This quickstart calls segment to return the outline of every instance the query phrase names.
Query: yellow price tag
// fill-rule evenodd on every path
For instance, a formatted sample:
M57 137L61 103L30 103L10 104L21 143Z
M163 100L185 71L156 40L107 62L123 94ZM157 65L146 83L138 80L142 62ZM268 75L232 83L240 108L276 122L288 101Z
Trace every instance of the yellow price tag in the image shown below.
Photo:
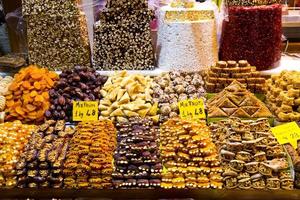
M289 143L295 148L293 149L297 149L297 142L300 138L300 129L296 122L290 122L292 123L288 123L271 128L271 130L273 134L276 138L280 144L285 144Z
M203 99L196 99L192 100L188 99L189 100L184 100L179 102L178 105L180 113L180 117L183 119L205 119L206 117L204 106L204 102Z
M97 121L98 119L98 101L73 101L73 121Z

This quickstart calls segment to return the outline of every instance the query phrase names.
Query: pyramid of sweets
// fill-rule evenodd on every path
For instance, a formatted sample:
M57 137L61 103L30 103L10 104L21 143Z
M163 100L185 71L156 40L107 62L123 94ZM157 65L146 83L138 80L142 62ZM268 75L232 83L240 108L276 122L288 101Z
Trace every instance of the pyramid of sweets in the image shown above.
M232 117L249 118L272 117L272 114L266 106L252 93L247 90L245 86L240 83L236 81L234 81L222 91L207 101L208 117L214 118L219 117Z
M267 85L266 83L267 91L267 105L270 109L276 116L279 121L283 122L296 121L300 121L300 73L295 71L284 71L276 75L272 75L271 79L267 80Z
M204 82L200 74L201 73L188 73L184 72L172 71L173 72L164 73L160 75L153 78L152 88L153 92L152 97L153 97L152 101L158 103L158 113L160 118L160 122L164 122L166 120L170 118L177 117L179 114L178 102L183 100L190 99L195 99L204 98L205 95Z
M222 170L218 156L218 151L212 140L210 131L204 122L193 122L176 118L167 120L161 127L160 136L160 144L161 156L164 169L162 173L162 180L161 187L166 188L222 188L222 175L221 177Z
M99 189L108 188L112 186L113 157L116 145L116 129L110 120L103 120L102 121L88 122L80 122L76 127L76 132L74 136L71 140L69 149L65 160L63 173L64 175L64 188L86 189L93 188Z
M77 4L79 0L23 0L23 14L27 23L27 34L28 44L29 62L35 64L57 70L68 68L72 68L76 65L86 66L90 66L91 63L90 58L90 48L88 36L86 18L84 13L80 11Z
M110 70L118 70L122 69L135 70L154 69L154 53L152 43L150 27L150 22L154 16L151 10L148 9L147 1L143 0L109 0L107 3L106 8L100 15L100 20L95 23L94 28L94 45L93 60L95 69Z
M235 61L219 61L206 72L205 81L206 79L206 91L212 93L216 93L221 91L235 80L236 80L245 85L250 92L257 93L264 93L265 78L261 76L260 72L256 71L256 67L251 66L246 60L241 60L237 62Z
M0 124L0 150L1 148L0 155L0 187L9 188L14 188L17 184L17 174L15 169L20 159L22 153L25 149L25 145L27 144L32 133L35 129L35 126L22 124L20 121L16 121L10 122Z
M61 188L63 185L63 176L62 172L63 168L63 164L69 147L69 143L75 131L69 125L67 128L64 121L58 121L50 120L39 126L35 132L32 135L21 158L16 167L18 178L18 188Z
M134 118L130 118L128 122L123 122L117 123L118 136L118 145L114 156L115 170L113 174L113 184L115 188L152 188L159 187L161 182L161 173L162 167L159 152L159 127L154 123L152 119L148 118L143 119L139 117Z
M210 126L212 132L213 140L216 144L218 148L224 171L222 174L225 188L229 189L233 189L237 188L242 189L269 189L273 190L278 189L285 189L289 190L293 189L293 180L284 148L280 145L270 131L270 127L268 119L263 119L242 121L240 118L230 118L225 120L214 123Z

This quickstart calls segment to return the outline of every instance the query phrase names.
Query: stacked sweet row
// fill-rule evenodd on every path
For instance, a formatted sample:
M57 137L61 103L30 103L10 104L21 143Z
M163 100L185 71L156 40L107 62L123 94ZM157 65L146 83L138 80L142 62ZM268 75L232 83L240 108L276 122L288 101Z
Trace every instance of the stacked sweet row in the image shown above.
M73 188L80 189L125 188L216 188L220 189L224 186L229 189L235 188L248 189L293 189L293 181L292 172L283 148L270 133L268 123L266 119L247 121L243 121L236 119L226 119L209 127L203 122L196 122L174 118L167 121L159 127L151 118L130 118L128 122L118 123L115 127L110 120L102 120L94 122L81 122L75 127L66 126L64 120L56 121L50 120L37 127L24 125L20 122L5 123L0 126L2 138L0 158L1 158L0 177L1 187L8 188ZM234 132L229 135L224 133L230 130Z

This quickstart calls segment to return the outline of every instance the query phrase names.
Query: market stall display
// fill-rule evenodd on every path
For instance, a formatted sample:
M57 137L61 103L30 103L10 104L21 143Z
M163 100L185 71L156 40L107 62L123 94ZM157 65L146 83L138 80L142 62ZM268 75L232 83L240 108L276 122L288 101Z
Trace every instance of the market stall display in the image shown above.
M48 119L60 120L73 121L72 116L73 105L73 101L98 101L101 97L100 91L103 85L107 80L107 76L103 76L101 75L93 69L85 67L76 66L73 70L63 70L59 76L59 80L55 83L53 88L49 91L50 101L51 104L49 109L46 111L45 116Z
M217 94L213 97L207 101L208 115L209 118L226 117L254 118L267 117L272 117L272 115L268 108L251 92L247 91L246 87L237 81L233 81L230 85L226 87L223 91Z
M247 61L243 60L237 61L219 61L208 70L205 74L205 84L207 92L212 93L217 93L222 91L226 87L231 84L235 80L236 80L245 85L247 89L253 93L265 93L265 79L256 69L256 67L250 65Z
M228 0L225 4L225 10L226 8L222 29L222 34L220 48L220 59L225 60L239 60L243 59L247 60L251 65L256 66L258 70L263 70L277 65L281 57L281 43L282 27L281 23L282 19L282 6L279 4L272 4L275 1L258 1L265 5L256 4L256 1L236 1ZM253 3L251 6L246 2ZM266 5L267 4L271 4L273 5Z
M102 121L90 122L80 122L76 127L76 131L73 138L71 140L69 149L66 158L63 171L64 177L63 183L66 188L73 188L80 189L95 188L100 189L112 187L113 158L113 153L116 147L116 130L111 121L107 120Z
M240 118L230 118L219 122L211 124L210 128L212 132L213 140L218 147L224 170L223 175L222 173L225 188L230 189L238 188L241 189L271 189L269 190L284 189L289 190L293 189L293 179L291 170L287 159L287 155L282 146L277 141L270 131L270 127L268 119L263 119L242 121Z
M161 172L162 168L159 151L159 128L155 122L152 119L148 118L143 119L139 117L133 117L135 118L130 118L128 122L123 122L117 123L116 127L118 132L117 136L118 138L118 145L114 156L115 170L113 174L113 184L115 188L153 188L160 187L161 179Z
M27 31L28 47L29 61L31 64L35 64L46 67L50 69L59 70L76 67L74 66L78 65L91 67L90 52L90 46L88 36L86 18L85 14L78 9L77 0L57 0L53 1L47 0L48 1L40 0L23 0L23 14L27 24Z
M0 124L0 150L1 148L0 155L0 188L14 188L17 184L17 172L14 170L19 161L20 157L26 146L32 133L35 129L35 126L22 124L20 121L16 121L10 122Z
M10 86L9 85L8 91L5 96L6 100L6 110L5 108L6 116L6 120L10 121L17 120L21 120L22 122L33 123L39 123L43 122L44 118L44 114L49 108L50 104L50 100L48 91L53 87L55 83L58 79L58 75L54 72L48 70L44 68L40 68L33 65L31 65L21 70L14 77L14 79Z
M61 188L63 185L63 173L62 175L63 166L69 146L70 139L71 139L74 133L74 128L66 126L64 121L58 121L50 120L39 126L38 127L31 136L29 141L16 167L17 179L18 184L16 185L20 188Z
M279 74L272 75L271 79L267 80L267 92L266 99L267 105L270 109L276 116L278 121L283 122L296 121L300 121L300 73L295 71L284 71Z
M183 6L185 1L174 1L174 3L160 8L159 15L159 25L158 34L157 51L158 67L165 70L169 70L198 71L212 66L218 59L218 46L217 41L216 18L214 11L214 6L210 3L195 3L191 2L185 7Z
M147 70L154 69L154 54L151 37L150 22L153 19L154 15L153 11L149 10L147 5L147 1L141 0L131 0L127 1L121 0L109 0L104 11L100 13L100 20L95 23L94 28L94 41L93 64L96 69L107 70L121 70L125 69L130 70Z
M193 122L176 118L174 119L170 119L161 126L160 139L161 144L160 146L162 162L164 169L162 173L162 179L161 188L215 188L222 189L222 178L221 174L223 170L219 161L217 149L212 140L210 131L204 122Z
M100 100L99 109L101 111L99 119L100 118L110 119L114 122L127 122L130 117L139 117L145 118L146 116L150 117L156 121L158 121L157 108L157 103L152 103L152 96L151 96L153 92L151 88L152 80L149 76L145 76L138 74L129 74L125 71L120 71L122 72L117 72L109 78L100 91L103 98L104 99Z
M199 73L191 73L172 71L174 72L164 73L153 78L152 91L153 89L153 102L158 102L158 113L160 118L160 122L163 122L170 118L176 117L179 115L178 102L183 100L190 99L195 99L204 98L205 94L204 83L199 71Z

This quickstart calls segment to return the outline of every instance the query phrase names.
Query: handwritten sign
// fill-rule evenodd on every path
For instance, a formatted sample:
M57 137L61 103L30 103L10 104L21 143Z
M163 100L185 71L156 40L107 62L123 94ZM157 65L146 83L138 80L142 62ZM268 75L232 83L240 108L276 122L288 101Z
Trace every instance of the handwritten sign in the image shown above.
M205 119L206 117L204 106L204 102L203 99L196 99L192 100L184 100L179 102L178 104L180 113L180 117L183 119Z
M98 119L98 102L96 101L74 101L73 104L73 121L97 121Z
M297 149L297 142L300 138L300 129L296 122L290 122L292 123L288 123L281 125L277 126L271 129L271 130L273 134L276 138L280 144L285 144L289 143L295 148L293 149Z

